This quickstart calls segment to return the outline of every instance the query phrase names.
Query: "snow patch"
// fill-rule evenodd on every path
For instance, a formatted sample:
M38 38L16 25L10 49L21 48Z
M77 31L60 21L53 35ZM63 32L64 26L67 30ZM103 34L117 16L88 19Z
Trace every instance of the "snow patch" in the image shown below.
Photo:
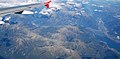
M96 4L92 4L92 6L98 6Z
M41 16L47 18L45 17L50 17L50 13L47 11L42 11L40 12Z
M71 1L67 1L66 4L73 5L75 5L75 2Z
M43 12L40 12L40 14L47 15L51 15L47 12L45 11L41 11Z
M76 15L81 15L81 13L76 13Z
M59 5L64 6L65 6L65 3L62 3Z
M0 21L0 25L2 25L6 23L4 21Z
M62 8L59 4L53 3L49 5L54 8L61 9Z
M88 4L90 3L86 0L83 0L82 3L83 4Z
M94 11L97 12L102 12L102 10L95 9Z
M4 18L0 17L0 21L2 21L2 19Z
M99 7L103 8L105 6L100 5Z
M76 3L75 2L75 7L82 7L82 4L78 3L80 4Z
M117 36L117 39L120 39L120 36Z
M119 33L115 32L113 33L117 34Z
M9 21L11 18L12 17L7 17L3 20L5 21Z
M96 8L94 11L98 11Z
M52 3L52 6L51 4L49 9L43 8L45 9L41 9L43 10L38 14L41 14L42 17L50 17L53 13L58 11L62 9L63 8L59 5L55 3Z

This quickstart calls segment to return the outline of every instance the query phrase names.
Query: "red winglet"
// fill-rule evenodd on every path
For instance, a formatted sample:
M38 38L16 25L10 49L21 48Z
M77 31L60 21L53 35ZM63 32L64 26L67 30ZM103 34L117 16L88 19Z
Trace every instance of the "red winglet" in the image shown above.
M51 0L47 2L44 2L44 3L47 9L48 7L49 9L49 4L51 1Z

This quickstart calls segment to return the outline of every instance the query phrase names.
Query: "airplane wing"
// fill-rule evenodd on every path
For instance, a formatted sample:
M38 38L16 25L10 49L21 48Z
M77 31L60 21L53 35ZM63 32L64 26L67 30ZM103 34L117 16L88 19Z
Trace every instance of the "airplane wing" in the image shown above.
M33 4L23 5L11 7L4 8L0 8L0 17L5 15L13 13L13 14L16 13L14 14L19 14L23 12L25 10L29 10L33 8L42 6L42 4L38 3Z

